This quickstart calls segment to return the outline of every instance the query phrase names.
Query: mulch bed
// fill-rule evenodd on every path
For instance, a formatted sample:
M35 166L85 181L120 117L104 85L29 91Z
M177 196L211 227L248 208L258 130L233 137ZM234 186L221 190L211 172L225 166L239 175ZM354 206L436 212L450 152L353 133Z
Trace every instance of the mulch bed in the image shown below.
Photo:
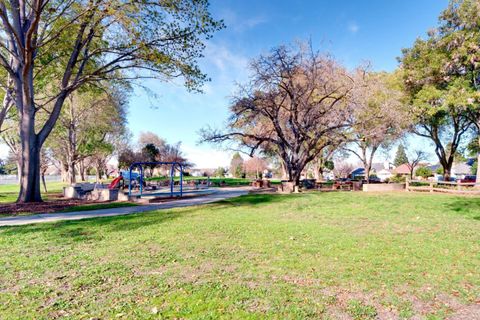
M20 204L14 203L0 204L0 215L13 215L35 213L51 213L60 211L64 210L69 207L87 204L95 203L97 202L77 199L66 199L61 196L61 194L56 195L49 195L49 199L43 202L39 203L32 203Z

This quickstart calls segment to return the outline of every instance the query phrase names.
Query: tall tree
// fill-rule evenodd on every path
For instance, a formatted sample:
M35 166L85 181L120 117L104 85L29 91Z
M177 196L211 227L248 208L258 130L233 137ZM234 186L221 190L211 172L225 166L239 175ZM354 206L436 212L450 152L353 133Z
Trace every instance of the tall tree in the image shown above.
M160 150L164 148L166 144L166 141L153 132L147 131L145 132L140 132L138 139L138 143L141 148L149 144L153 145Z
M354 83L348 72L331 57L305 47L295 48L281 46L272 50L269 54L260 56L251 63L252 76L248 84L240 87L239 93L234 99L231 109L231 116L226 132L208 129L202 132L203 140L215 143L231 142L249 150L252 156L257 150L276 154L281 160L289 180L298 187L301 174L306 165L318 156L323 149L330 145L336 144L338 139L344 139L344 131L348 126L347 122L352 106L350 99Z
M421 150L414 150L407 158L407 162L405 162L409 170L410 174L410 179L413 179L413 175L414 171L418 168L422 161L424 161L428 159L428 154L425 152Z
M215 31L223 27L223 23L213 19L209 13L207 0L181 0L152 2L109 0L68 1L62 0L6 0L0 2L0 26L2 34L0 41L0 65L8 75L1 87L6 88L3 106L14 105L18 115L21 146L21 182L18 202L41 201L40 188L40 149L55 126L65 101L71 93L88 83L96 83L111 79L129 80L143 78L167 79L182 76L188 89L197 89L207 78L197 67L197 61L202 55L204 43ZM47 117L41 123L36 117L40 110L46 110Z
M470 95L465 88L464 81L461 77L453 77L446 73L444 67L456 59L454 53L443 43L445 39L440 29L430 32L426 40L417 39L412 48L404 50L401 59L401 70L399 74L403 74L404 87L410 98L412 118L417 125L413 129L414 133L431 141L435 146L435 152L443 168L445 180L449 180L455 155L462 142L462 138L467 134L471 127L471 120L468 116L469 102Z
M346 145L345 149L354 154L362 162L365 172L365 177L368 184L372 165L375 155L380 148L387 146L400 137L408 126L407 115L404 108L402 92L395 87L394 82L394 77L388 74L382 73L372 73L361 70L356 72L356 85L354 90L356 107L353 113L353 120L351 134L351 143Z
M230 164L230 173L233 177L237 178L241 178L244 172L244 161L239 152L237 152L233 154Z
M408 162L408 158L406 153L405 148L403 144L400 144L397 148L396 155L395 153L395 158L393 163L395 167L397 167Z
M244 162L244 169L246 174L250 176L254 176L257 179L261 178L262 176L263 171L267 169L267 162L263 159L259 157L255 156L254 156Z
M113 153L114 147L111 142L113 138L124 135L126 131L126 96L119 90L111 88L105 90L91 89L72 93L67 100L54 129L46 142L53 152L53 156L59 161L67 182L76 183L77 172L84 176L84 161L90 157L95 157L94 165L97 170L101 170L101 159L105 157L105 153Z
M329 170L334 170L334 161L332 160L335 154L341 151L337 146L332 145L325 148L320 152L314 160L309 165L313 172L315 180L319 181L323 180L323 175L326 169Z
M477 132L480 132L480 31L480 0L451 0L447 9L441 13L438 27L435 31L435 37L437 40L437 45L445 54L445 58L438 67L438 72L446 81L450 87L455 88L457 93L452 99L455 103L463 106L467 109L468 115L474 126ZM477 167L477 185L480 186L480 169ZM480 147L477 155L477 163L480 159ZM476 142L480 146L480 137Z
M338 161L340 162L335 162L334 168L333 170L335 177L340 178L346 178L351 174L354 169L354 166L350 163L343 161Z

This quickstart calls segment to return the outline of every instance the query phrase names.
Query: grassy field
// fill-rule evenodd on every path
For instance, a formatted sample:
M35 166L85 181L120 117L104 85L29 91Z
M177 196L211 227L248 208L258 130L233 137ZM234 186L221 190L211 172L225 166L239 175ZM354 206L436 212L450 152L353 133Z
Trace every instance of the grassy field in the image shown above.
M241 186L250 185L253 179L247 178L229 178L213 177L209 178L205 177L200 177L186 176L183 178L185 181L198 180L205 180L209 179L213 186L218 186L221 184L228 186ZM164 181L170 179L167 177L155 177L151 178L146 178L145 181ZM271 184L279 184L281 180L275 179L271 179ZM174 177L174 181L179 181L180 177Z
M86 211L102 209L107 209L123 207L127 207L138 206L138 204L137 203L127 202L110 202L106 203L98 203L79 205L70 207L65 209L59 212L67 212L82 211Z
M266 318L315 319L393 319L400 318L441 319L453 314L468 314L464 319L473 319L480 295L480 198L404 193L380 194L350 193L317 193L294 195L251 195L201 207L194 207L127 216L0 229L0 319L48 319L62 317L72 319L137 319L182 318L208 319L229 318L262 319Z
M19 184L8 184L4 185L0 185L0 203L8 203L15 202L18 196L19 188ZM48 199L49 195L55 194L62 193L63 187L67 185L62 182L47 182L47 189L48 193L43 193L43 186L41 187L42 193L43 200Z
M60 212L82 211L112 208L130 206L134 206L137 204L125 202L109 202L107 203L95 203L75 205L62 210ZM12 203L16 201L18 195L19 187L17 184L9 184L7 185L0 185L0 205L5 204ZM67 185L62 182L48 182L47 187L48 193L42 193L43 200L48 202L50 200L57 200L59 199L52 196L57 195L63 191L63 187ZM23 213L16 212L15 215L28 215L33 213L27 212ZM0 214L1 217L4 214Z

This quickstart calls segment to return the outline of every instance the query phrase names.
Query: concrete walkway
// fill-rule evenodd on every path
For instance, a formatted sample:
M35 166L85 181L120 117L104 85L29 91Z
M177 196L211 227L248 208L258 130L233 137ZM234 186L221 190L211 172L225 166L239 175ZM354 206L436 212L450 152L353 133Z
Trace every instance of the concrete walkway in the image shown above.
M218 189L213 193L205 196L192 198L187 198L180 200L175 200L162 203L155 203L144 205L129 207L124 207L105 209L59 213L52 213L38 214L26 216L17 216L5 218L0 218L0 226L13 226L67 220L77 220L89 218L127 215L135 213L143 212L162 209L167 209L185 207L210 203L247 194L252 188L250 187L240 187L238 188L224 188Z

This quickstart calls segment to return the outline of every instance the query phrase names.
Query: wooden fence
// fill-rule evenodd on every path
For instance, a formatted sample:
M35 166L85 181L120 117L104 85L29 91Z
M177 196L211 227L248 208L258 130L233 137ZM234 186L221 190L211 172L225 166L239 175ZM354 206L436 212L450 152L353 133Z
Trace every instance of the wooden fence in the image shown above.
M443 181L430 181L416 180L412 180L406 179L406 191L409 192L439 192L443 193L464 194L480 195L480 187L475 189L476 183L466 183Z

